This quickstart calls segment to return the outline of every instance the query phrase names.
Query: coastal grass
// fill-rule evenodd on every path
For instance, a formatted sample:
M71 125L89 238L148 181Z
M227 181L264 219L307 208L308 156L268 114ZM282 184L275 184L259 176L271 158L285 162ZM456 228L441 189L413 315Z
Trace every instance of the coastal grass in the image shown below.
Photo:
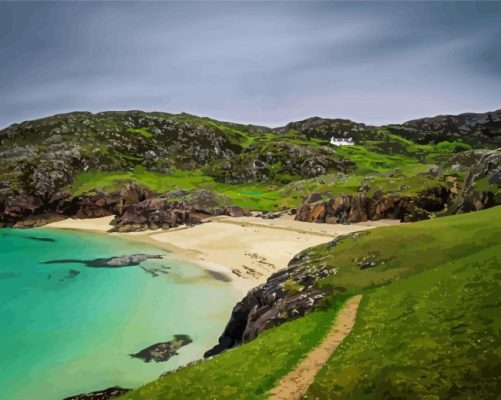
M71 192L74 197L100 189L108 192L118 190L127 182L133 182L144 186L157 193L181 189L185 190L204 189L212 190L229 196L236 205L253 210L274 211L289 208L297 208L306 196L314 192L324 193L330 195L352 195L363 192L370 196L379 191L404 195L415 195L424 190L446 184L442 176L433 176L427 172L437 161L440 165L460 150L466 149L467 145L459 142L441 142L435 145L420 145L380 128L382 140L366 140L356 145L335 147L336 157L343 157L355 163L355 168L346 174L331 171L318 177L307 179L280 172L281 164L277 163L268 166L274 177L268 182L250 182L239 184L222 183L206 166L193 169L184 169L172 167L167 174L149 170L139 164L142 159L130 155L114 152L114 158L138 164L129 170L105 171L88 171L79 173L72 184L65 188ZM195 122L223 131L232 143L243 148L248 148L253 145L248 157L256 157L261 153L282 151L279 145L277 149L277 135L269 131L255 130L243 125L224 123L209 119L182 114L176 117L176 121ZM330 147L329 142L323 139L303 136L291 129L288 133L279 136L280 141L288 143L313 147ZM127 133L134 135L139 135L148 140L156 136L146 128L128 128ZM103 147L103 154L110 151Z
M501 279L501 245L497 244L453 261L441 263L423 272L379 288L366 295L360 308L356 325L350 336L341 345L321 371L307 393L307 399L453 399L497 399L501 389L501 354L499 286Z
M333 248L331 244L318 245L309 252L309 263L313 269L325 264L329 268L336 268L336 273L316 282L319 287L337 286L356 293L391 283L442 264L463 258L482 250L501 244L501 205L487 210L389 227L384 227L340 239ZM372 267L361 269L360 262L375 263Z
M328 332L338 312L347 297L343 296L338 298L328 309L310 314L302 318L264 332L254 340L206 361L186 367L161 377L157 380L127 394L119 398L123 400L177 400L181 399L234 400L250 400L265 399L269 390L273 388L280 378L292 369L309 350L317 345Z
M499 289L501 257L501 206L484 211L377 229L344 237L332 243L317 246L311 249L305 262L308 268L330 268L334 270L330 276L317 281L316 286L333 291L321 310L266 331L255 340L211 359L169 374L127 395L122 399L263 399L280 378L293 369L297 362L323 338L344 300L351 295L363 293L364 297L354 329L319 374L307 395L307 399L356 399L389 398L393 399L494 398L500 389L499 375L501 354ZM361 262L375 262L369 269L361 268Z
M399 399L480 398L484 399L495 398L501 387L498 373L501 369L501 328L499 296L499 284L501 277L501 206L487 210L400 226L381 228L342 240L336 246L322 245L313 249L309 256L312 267L323 265L336 269L336 274L316 282L318 286L353 293L365 293L354 331L325 366L308 392L307 399L361 399L384 398ZM362 270L360 262L375 262L374 266Z

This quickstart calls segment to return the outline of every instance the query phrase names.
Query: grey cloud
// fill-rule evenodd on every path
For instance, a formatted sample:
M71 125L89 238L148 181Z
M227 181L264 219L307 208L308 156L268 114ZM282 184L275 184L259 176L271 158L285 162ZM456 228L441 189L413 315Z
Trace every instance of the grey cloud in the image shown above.
M476 111L498 108L501 85L500 27L501 3L267 3L262 2L186 3L0 3L0 127L21 120L75 109L95 111L115 109L164 110L170 112L186 111L234 121L274 125L313 115L353 118L368 123L396 122L431 114Z

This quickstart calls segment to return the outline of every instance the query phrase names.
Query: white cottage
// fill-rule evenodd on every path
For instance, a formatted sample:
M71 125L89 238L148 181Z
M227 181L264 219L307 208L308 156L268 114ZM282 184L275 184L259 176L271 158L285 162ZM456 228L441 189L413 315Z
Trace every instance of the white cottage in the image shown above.
M337 138L331 137L330 143L333 145L339 146L343 146L354 145L354 142L352 138Z

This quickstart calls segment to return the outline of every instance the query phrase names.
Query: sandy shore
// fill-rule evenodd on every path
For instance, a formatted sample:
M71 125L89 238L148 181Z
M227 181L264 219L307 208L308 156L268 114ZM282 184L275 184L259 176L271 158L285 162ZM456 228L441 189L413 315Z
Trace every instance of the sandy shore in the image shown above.
M225 273L231 277L236 289L243 292L265 281L275 271L285 267L293 256L306 248L327 242L340 235L400 223L394 220L372 221L348 225L319 224L295 221L289 215L277 219L269 220L253 217L232 218L228 217L215 217L202 224L191 227L180 227L175 229L127 233L111 233L111 235L152 244L172 252L174 256L194 262L210 270ZM68 219L46 225L51 228L91 231L104 233L111 229L110 222L113 216L93 219Z

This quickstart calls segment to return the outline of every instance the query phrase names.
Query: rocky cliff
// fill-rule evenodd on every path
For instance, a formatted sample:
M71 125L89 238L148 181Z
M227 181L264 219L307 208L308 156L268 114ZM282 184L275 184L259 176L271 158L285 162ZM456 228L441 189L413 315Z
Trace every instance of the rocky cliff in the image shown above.
M307 314L312 311L323 306L323 299L329 295L343 295L344 289L339 287L317 288L315 284L320 279L336 273L336 269L324 264L314 268L308 265L309 250L305 250L294 257L289 263L288 267L275 273L263 284L253 289L234 307L228 323L219 339L218 344L205 353L204 357L210 357L242 343L255 339L262 331ZM337 238L327 245L330 250L344 238ZM352 237L359 237L360 233L349 235Z
M379 191L370 197L364 194L352 195L341 195L325 199L322 195L315 193L309 196L297 211L295 219L300 221L311 222L336 223L346 224L371 220L388 219L397 219L403 222L413 222L431 217L432 213L444 210L450 198L450 190L445 187L439 187L424 191L415 196L409 196L394 194L385 194Z

